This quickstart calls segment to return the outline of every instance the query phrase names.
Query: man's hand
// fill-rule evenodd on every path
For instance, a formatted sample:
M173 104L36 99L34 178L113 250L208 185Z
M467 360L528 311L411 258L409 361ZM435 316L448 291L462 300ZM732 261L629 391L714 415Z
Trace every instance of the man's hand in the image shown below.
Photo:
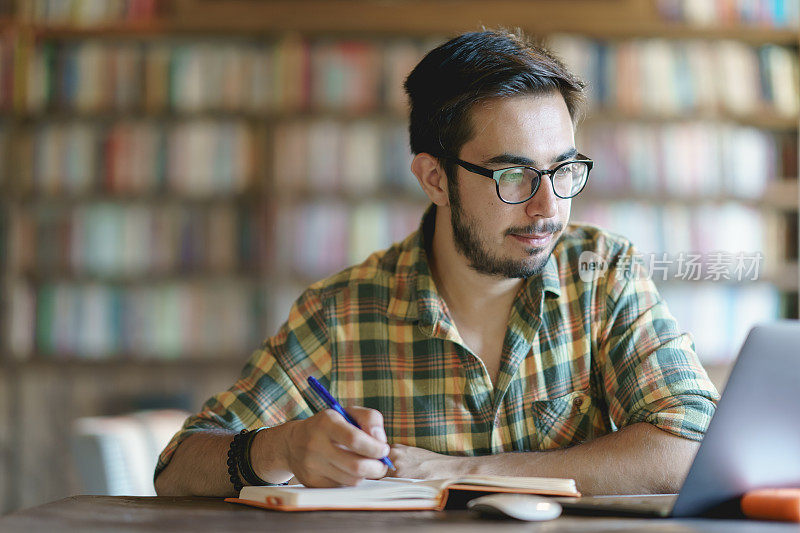
M389 457L397 469L389 474L394 477L425 479L440 479L463 474L458 468L464 466L465 458L461 457L455 457L439 454L425 449L397 444L392 444Z
M304 485L312 487L332 487L354 485L364 479L378 479L386 476L387 468L379 459L389 454L382 416L378 411L361 407L352 407L345 410L364 429L360 430L349 423L338 413L328 408L307 419L290 423L285 442L284 454L287 468Z

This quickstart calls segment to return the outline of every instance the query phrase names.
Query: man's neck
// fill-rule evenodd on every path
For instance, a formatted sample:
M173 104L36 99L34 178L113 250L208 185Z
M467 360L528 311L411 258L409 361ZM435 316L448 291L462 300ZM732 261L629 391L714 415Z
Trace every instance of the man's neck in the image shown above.
M504 278L481 273L471 268L467 260L455 247L448 208L436 208L435 228L429 253L429 264L437 289L447 305L456 323L470 327L482 321L490 321L494 318L501 319L505 323L516 295L524 280Z

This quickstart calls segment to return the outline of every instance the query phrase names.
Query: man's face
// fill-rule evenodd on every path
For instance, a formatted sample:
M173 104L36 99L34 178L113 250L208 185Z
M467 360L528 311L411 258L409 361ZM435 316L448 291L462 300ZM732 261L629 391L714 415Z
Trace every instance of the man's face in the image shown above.
M529 277L540 273L569 219L571 200L555 197L549 175L543 177L535 195L525 203L513 205L504 203L497 197L495 181L456 166L457 172L456 182L448 187L451 212L451 221L456 248L466 257L472 268L481 273L511 278ZM575 152L573 126L563 96L555 92L545 95L499 98L477 104L471 111L473 138L462 146L459 159L494 170L516 165L532 166L542 170L551 168L560 162L574 158Z

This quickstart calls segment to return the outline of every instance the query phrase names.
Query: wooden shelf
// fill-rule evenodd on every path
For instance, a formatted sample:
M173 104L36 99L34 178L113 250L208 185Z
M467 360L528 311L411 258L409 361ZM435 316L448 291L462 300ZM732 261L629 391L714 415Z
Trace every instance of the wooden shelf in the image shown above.
M151 356L133 356L127 355L93 359L71 356L50 356L39 354L32 354L22 357L15 357L8 355L0 359L0 369L30 368L45 367L62 367L97 369L107 368L116 370L130 368L140 368L163 369L172 368L189 369L199 367L203 368L242 367L250 354L245 352L203 357L191 356L172 358L159 358Z
M0 25L0 29L9 28L28 33L39 39L66 39L95 37L112 38L126 38L124 39L164 36L174 32L172 23L164 18L160 20L149 20L94 24L51 24L14 21L7 21L4 25Z
M644 35L651 37L670 39L713 40L728 39L745 42L752 45L769 44L778 44L790 46L798 46L798 30L782 28L767 28L752 26L723 26L707 27L662 23L657 23L638 28L624 27L618 27L609 32L602 30L594 30L578 31L583 35L600 39L623 39L640 38Z
M160 111L112 110L91 112L62 110L29 112L12 110L7 113L8 118L23 123L75 121L115 122L124 120L185 121L206 119L213 120L240 120L258 123L335 120L345 122L364 120L375 122L407 122L408 116L406 111L381 106L373 109L316 109L310 108L260 111L252 110L231 111L227 110L212 110L184 111L168 110ZM616 122L668 123L694 121L731 122L775 131L800 129L800 117L778 115L770 111L747 115L735 114L724 111L688 111L684 113L656 114L646 111L636 113L605 109L588 109L584 124Z
M228 110L224 109L178 110L169 109L161 110L114 109L90 111L84 111L64 109L27 111L9 110L6 116L23 124L47 121L59 122L70 121L79 121L114 122L127 120L165 122L201 120L212 120L227 121L240 120L258 123L269 122L316 120L354 121L367 119L371 121L390 121L407 120L407 113L400 110L391 109L384 106L377 108L351 109L345 108L311 108L260 110Z
M762 129L777 131L797 131L800 127L800 117L778 115L772 112L747 115L734 114L723 111L699 111L675 114L655 114L647 112L637 113L626 112L615 110L589 109L583 123L590 124L609 122L669 123L694 121L731 122L746 126L751 126Z
M676 38L724 38L736 36L756 42L776 42L797 43L797 30L766 30L741 26L706 29L664 22L649 1L617 0L611 4L594 0L571 0L567 7L562 0L539 0L535 2L520 2L516 0L493 0L490 5L481 0L464 0L457 3L444 1L408 0L401 2L378 2L366 0L273 0L267 3L235 0L223 4L209 0L193 0L185 4L184 9L175 11L176 18L186 28L213 30L233 29L245 32L269 32L284 31L338 33L356 33L419 35L446 35L496 26L518 27L535 34L544 35L559 32L576 32L590 36L627 38L648 35Z
M571 0L568 10L560 0L543 0L521 3L517 0L495 0L489 6L482 0L465 0L456 4L444 1L408 0L401 2L377 2L373 0L273 0L269 2L192 0L176 3L172 12L154 20L100 25L89 27L16 23L16 27L25 29L39 38L144 38L172 35L210 34L247 36L293 32L324 35L395 35L429 37L477 30L481 25L490 26L520 27L531 34L578 33L591 37L626 39L644 35L674 39L723 39L732 38L753 43L798 44L797 29L769 28L740 24L723 26L703 27L663 21L649 3L632 0L617 0L612 10L607 3L588 0ZM565 16L566 12L581 16ZM627 13L624 17L617 16L621 12Z
M349 190L330 191L307 189L288 189L277 192L273 196L280 205L293 204L303 204L307 203L337 201L350 205L361 205L374 202L399 203L423 207L429 204L430 200L422 192L416 193L412 190L395 186L389 179L383 179L377 189L361 192ZM415 179L409 169L409 175L405 178L411 185Z
M201 284L232 283L250 285L269 284L269 273L265 270L261 272L250 270L243 270L235 272L194 272L188 271L164 273L120 274L100 274L82 273L66 270L51 271L23 272L18 277L29 283L36 285L44 283L67 283L77 285L85 285L96 284L127 287L156 286L163 284ZM15 276L9 273L8 280L13 280Z
M797 179L792 178L783 180L778 180L768 183L763 195L759 197L745 197L729 195L683 195L671 193L624 193L616 194L612 191L600 194L593 193L588 190L581 193L576 199L583 203L608 203L624 201L630 201L657 204L677 203L689 206L697 206L709 204L737 203L757 207L768 210L774 210L797 211L800 204L800 194ZM591 182L586 188L591 188Z
M104 202L122 204L172 205L176 204L203 207L211 207L223 204L242 204L257 208L272 200L265 191L254 190L250 192L225 194L221 193L213 196L185 195L170 191L164 192L155 191L151 192L126 194L120 193L112 193L60 194L29 192L12 192L7 194L7 199L15 203L24 205L28 204L41 205L56 204L69 207L83 204Z
M66 195L27 193L12 193L5 196L8 203L41 205L56 204L69 207L77 205L103 202L125 204L171 205L176 204L203 207L211 207L223 204L241 204L256 209L268 209L274 202L281 205L309 203L317 201L340 201L348 204L357 205L372 202L397 202L418 205L427 205L430 201L421 193L416 193L413 189L394 186L398 179L380 178L380 185L375 189L365 191L345 190L287 189L270 191L257 191L210 197L188 196L175 193L138 193L130 195L118 194L92 193L81 195ZM732 202L757 206L767 209L797 210L800 202L800 194L796 177L770 182L761 197L745 197L730 195L686 195L654 192L642 193L621 192L593 193L589 187L576 198L583 203L630 201L649 203L680 203L688 205L718 204ZM402 179L414 180L410 174Z
M228 204L237 204L255 210L271 210L275 205L300 204L322 201L337 201L352 205L361 205L371 202L385 202L400 203L424 206L428 203L427 197L404 188L393 186L391 181L387 179L389 183L381 182L377 189L361 192L353 190L336 190L332 191L305 189L287 189L271 192L264 191L212 197L184 196L174 193L149 193L128 195L103 193L79 195L65 195L26 193L8 194L8 202L20 205L46 205L56 204L60 207L72 207L94 203L141 204L160 206L177 204L200 208L208 208ZM412 175L402 179L414 180Z
M243 39L272 37L299 32L313 37L324 38L330 37L343 38L374 39L411 36L421 39L430 38L443 40L446 36L464 31L477 31L476 24L464 24L451 31L443 31L438 28L414 28L398 25L387 25L380 28L363 29L342 27L336 30L319 27L298 28L278 27L274 25L249 27L245 29L230 27L193 26L182 24L168 24L153 26L110 25L84 28L64 26L20 26L15 24L6 27L29 32L39 40L73 40L89 38L97 38L123 40L151 40L176 37L201 38L229 37ZM607 30L563 24L549 27L535 25L522 27L526 33L543 37L556 34L576 34L605 41L614 40L620 41L639 38L646 34L649 38L710 40L733 39L755 45L772 44L797 46L797 37L795 31L782 29L736 28L732 27L713 29L656 25L641 29L622 26Z

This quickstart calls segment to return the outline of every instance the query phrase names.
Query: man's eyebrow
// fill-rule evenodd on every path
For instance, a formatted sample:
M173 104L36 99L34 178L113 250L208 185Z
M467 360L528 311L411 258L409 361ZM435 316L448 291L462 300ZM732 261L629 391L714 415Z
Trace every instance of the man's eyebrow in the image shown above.
M482 161L483 165L496 164L506 164L539 167L539 163L526 157L514 154L504 153ZM557 163L574 158L578 153L576 148L572 147L555 158L551 163Z

